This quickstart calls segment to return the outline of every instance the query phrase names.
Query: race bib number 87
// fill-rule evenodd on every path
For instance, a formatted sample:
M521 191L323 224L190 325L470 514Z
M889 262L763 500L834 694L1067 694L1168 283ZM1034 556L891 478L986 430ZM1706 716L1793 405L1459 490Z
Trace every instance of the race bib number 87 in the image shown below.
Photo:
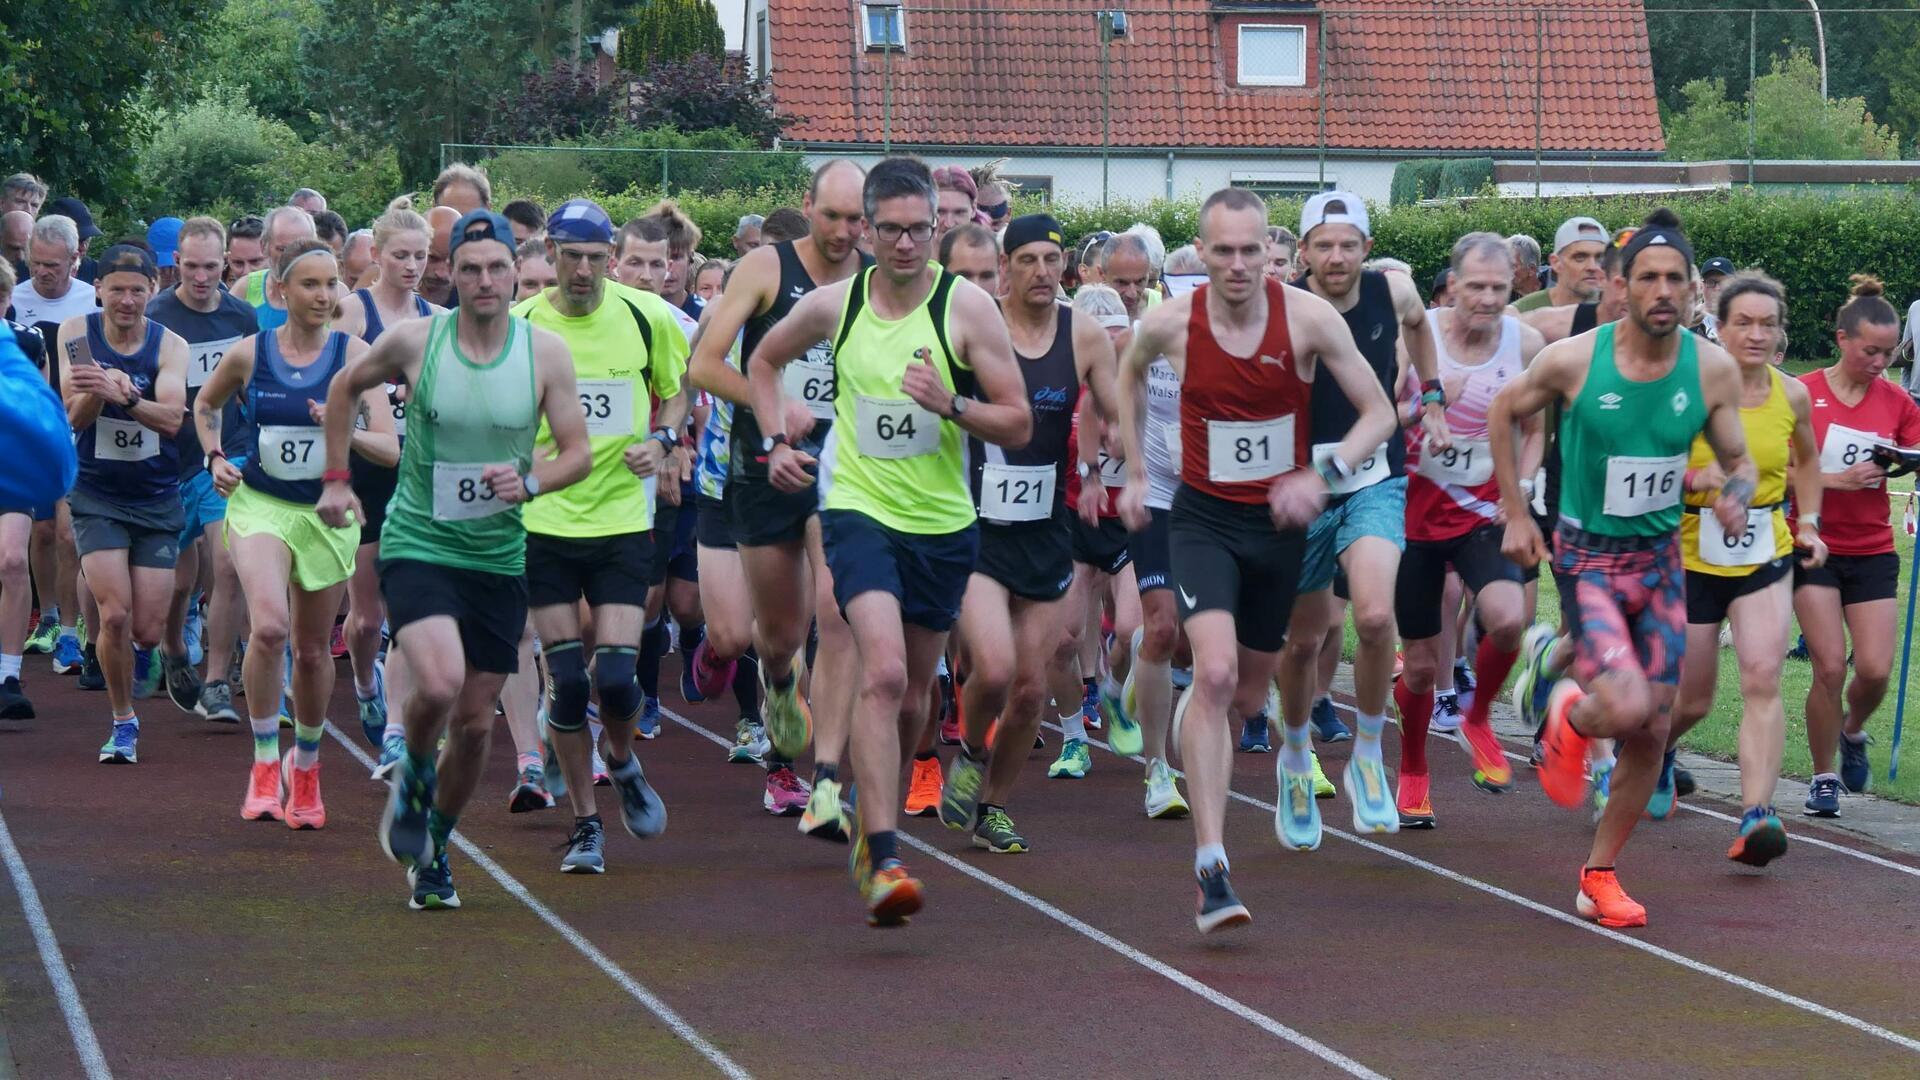
M1616 456L1608 459L1602 511L1609 516L1626 518L1655 513L1678 505L1682 496L1682 481L1687 459L1685 454L1664 458Z
M258 459L263 470L271 477L285 481L301 481L319 479L324 473L324 432L317 427L263 425L259 428Z
M1267 420L1253 421L1231 421L1209 420L1207 424L1209 479L1217 483L1248 482L1270 479L1294 468L1294 416L1288 415Z
M482 473L490 466L485 463L461 463L435 462L433 473L433 516L435 520L446 521L468 520L490 516L508 509L509 505L497 497L490 484L482 478Z

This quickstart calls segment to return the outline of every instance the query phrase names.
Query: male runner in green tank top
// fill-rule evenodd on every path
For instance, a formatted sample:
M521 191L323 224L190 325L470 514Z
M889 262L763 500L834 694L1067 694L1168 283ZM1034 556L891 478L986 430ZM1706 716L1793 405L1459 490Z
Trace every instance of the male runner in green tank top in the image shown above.
M370 351L335 378L356 391L331 393L325 419L328 453L319 516L334 527L362 517L349 483L348 452L356 395L378 384L401 382L411 387L408 434L382 537L381 582L394 638L411 674L412 690L401 707L409 751L394 775L379 838L389 855L409 868L414 909L459 907L446 858L447 840L485 765L497 698L516 663L529 600L523 574L527 543L519 505L584 478L591 468L589 438L570 353L561 337L509 315L516 271L510 223L491 211L475 210L456 223L449 246L454 280L463 302L455 311L391 326ZM552 431L554 454L537 460L532 448L543 418ZM432 755L443 729L448 738L437 767Z
M1626 895L1613 872L1616 859L1647 804L1661 769L1685 641L1685 587L1677 534L1688 454L1694 437L1704 433L1728 479L1714 513L1729 532L1742 527L1757 484L1740 417L1740 377L1734 361L1721 348L1683 331L1680 314L1690 286L1692 254L1675 216L1658 209L1622 251L1616 285L1627 293L1627 318L1551 345L1495 398L1488 415L1491 450L1507 520L1503 552L1526 567L1550 558L1569 618L1572 679L1559 681L1550 700L1539 776L1549 797L1566 807L1586 798L1588 740L1618 739L1618 764L1575 899L1578 913L1609 927L1645 926L1646 909ZM1562 502L1552 552L1539 532L1522 489L1514 424L1553 405L1561 406ZM1556 676L1566 662L1550 631L1537 627L1527 636L1521 685Z

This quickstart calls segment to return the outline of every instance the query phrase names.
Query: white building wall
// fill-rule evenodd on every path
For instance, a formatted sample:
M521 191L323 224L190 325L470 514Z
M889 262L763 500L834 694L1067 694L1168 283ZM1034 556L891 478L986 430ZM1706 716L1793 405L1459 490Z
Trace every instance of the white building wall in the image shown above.
M1114 201L1144 201L1170 195L1177 199L1198 199L1233 182L1263 182L1313 186L1320 180L1319 163L1313 155L1284 154L1233 156L1166 155L1132 152L1112 154L1107 163L1107 192ZM1051 178L1055 200L1078 205L1098 204L1102 189L1102 159L1097 155L1031 153L997 148L922 153L930 167L954 164L971 167L1002 157L1008 159L1000 171L1010 176ZM1351 190L1370 202L1387 203L1396 161L1384 159L1341 159L1329 157L1324 178L1329 186ZM877 153L847 155L864 165L872 165L882 157ZM838 154L808 153L809 165L817 165Z

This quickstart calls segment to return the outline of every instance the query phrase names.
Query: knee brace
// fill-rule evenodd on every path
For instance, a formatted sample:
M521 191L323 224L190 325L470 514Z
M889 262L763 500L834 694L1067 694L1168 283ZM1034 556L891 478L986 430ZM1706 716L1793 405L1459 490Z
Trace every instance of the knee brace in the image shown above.
M563 732L577 732L585 727L591 685L586 669L586 662L581 641L573 640L554 643L545 647L544 652L549 676L547 722L552 729Z
M633 648L609 646L596 648L594 688L598 693L602 714L607 718L627 720L637 716L641 705L640 692L636 676L637 654Z

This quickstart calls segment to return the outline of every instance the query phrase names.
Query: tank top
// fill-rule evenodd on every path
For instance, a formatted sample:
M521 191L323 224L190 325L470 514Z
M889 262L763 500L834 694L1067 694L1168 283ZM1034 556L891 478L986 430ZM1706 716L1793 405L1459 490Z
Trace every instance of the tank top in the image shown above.
M1645 382L1628 379L1618 371L1615 354L1615 322L1598 328L1589 373L1578 395L1563 412L1560 430L1563 458L1561 521L1573 527L1598 536L1655 538L1673 535L1683 514L1682 481L1693 439L1703 430L1708 413L1702 397L1696 339L1692 334L1680 334L1676 362L1663 377Z
M1252 357L1237 357L1220 346L1212 334L1207 306L1210 284L1195 289L1189 318L1185 372L1180 403L1183 484L1215 498L1251 505L1264 504L1272 479L1309 463L1311 381L1299 377L1299 361L1292 348L1286 312L1286 287L1269 278L1263 281L1268 303L1265 332Z
M1180 411L1181 387L1179 375L1165 357L1156 357L1148 367L1146 379L1146 418L1143 434L1143 455L1146 461L1149 486L1147 505L1156 509L1169 510L1181 476Z
M1560 499L1561 461L1558 432L1561 403L1555 400L1544 413L1544 449L1542 461L1543 484L1541 498L1547 515L1557 517ZM1579 303L1572 317L1569 337L1578 336L1592 330L1598 323L1597 314L1599 303L1595 301Z
M700 495L716 500L723 497L730 469L732 424L735 405L718 395L710 395L711 403L706 423L701 431L694 480L695 491ZM727 356L727 365L737 371L741 369L741 335L737 337Z
M1358 299L1342 316L1358 348L1374 372L1389 401L1395 400L1398 371L1397 346L1401 328L1386 273L1371 270L1361 272L1357 285ZM1330 375L1316 370L1316 387L1312 399L1311 441L1316 458L1330 454L1358 421L1358 411ZM1353 481L1353 490L1389 477L1405 475L1406 443L1399 437L1388 437L1384 458L1371 469L1363 466ZM1304 280L1294 287L1306 289Z
M1688 571L1726 577L1744 577L1762 565L1791 554L1794 544L1785 513L1791 436L1797 422L1783 387L1784 378L1777 369L1769 368L1770 391L1762 405L1740 410L1749 455L1759 475L1746 527L1738 532L1726 532L1710 509L1719 492L1687 492L1684 499L1687 509L1680 525L1684 566ZM1706 468L1717 460L1703 434L1693 438L1688 469Z
M1499 506L1499 490L1493 478L1487 414L1494 396L1522 372L1521 325L1516 317L1502 315L1499 340L1488 360L1468 365L1451 356L1446 346L1439 315L1427 321L1439 375L1447 400L1445 415L1451 436L1449 448L1436 454L1427 453L1423 440L1414 439L1412 474L1408 482L1406 527L1409 540L1438 541L1453 539L1494 522Z
M370 289L357 289L354 293L363 303L364 319L361 339L371 346L387 329ZM367 486L372 477L392 475L398 467L380 466L355 454L350 460L350 465L356 476L355 485L357 491ZM387 383L384 387L393 419L396 435L403 440L405 435L406 402L399 397L399 383ZM415 292L412 299L417 317L426 317L432 315L432 306Z
M410 436L402 450L397 487L389 506L381 540L382 558L416 560L442 566L510 576L524 574L526 535L519 506L500 503L479 476L488 464L510 464L524 472L531 467L533 441L540 422L531 328L523 318L510 317L507 337L498 355L481 363L461 353L455 335L457 311L433 316L411 410Z
M1021 525L1063 522L1068 465L1072 460L1070 442L1080 390L1074 354L1072 308L1056 304L1056 323L1052 343L1043 355L1031 358L1015 350L1015 357L1025 380L1032 416L1032 434L1026 445L1017 449L1004 448L969 435L967 439L970 484L975 507L981 520L997 525Z
M331 330L316 359L303 366L291 365L279 348L277 331L256 334L254 371L246 389L247 421L256 449L242 468L242 476L249 489L304 506L318 502L326 462L324 429L310 418L309 402L326 403L330 381L344 365L347 334Z
M355 295L359 297L363 304L365 313L364 328L361 338L371 346L385 330L384 322L371 291L363 288L355 291ZM420 317L428 317L432 312L431 305L416 293L413 298L416 315Z
M77 436L76 445L79 467L75 488L108 502L145 503L178 496L178 442L140 424L129 410L115 404L105 404L92 425ZM86 333L92 355L101 367L126 373L142 399L153 400L159 365L159 351L167 329L148 318L141 346L132 354L120 354L108 344L100 311L86 316Z
M180 478L186 481L204 470L204 453L192 418L193 408L201 388L228 351L240 341L258 331L254 312L243 301L224 291L216 293L218 304L213 312L203 314L181 302L177 289L166 289L148 304L147 315L184 339L187 345L186 404L188 415L176 437ZM222 448L230 460L240 460L252 451L240 399L237 394L222 411Z
M785 366L781 375L784 396L805 403L816 423L807 436L797 442L797 448L817 458L826 441L836 414L835 343L823 339L809 348L805 355ZM806 269L791 240L773 245L781 265L777 290L769 309L746 320L739 355L742 372L762 339L804 297L819 287ZM765 481L767 473L767 453L762 449L764 436L749 407L740 406L733 408L730 445L741 449L731 457L730 466L733 476ZM861 258L862 270L873 264L864 254Z
M873 270L869 267L850 283L833 349L835 425L832 434L833 481L826 494L825 509L858 511L901 533L943 536L972 526L976 516L968 481L963 434L958 426L920 407L899 388L908 363L932 362L945 385L964 396L973 396L973 374L952 355L948 325L950 296L956 277L941 271L923 303L896 320L878 317L868 300Z

